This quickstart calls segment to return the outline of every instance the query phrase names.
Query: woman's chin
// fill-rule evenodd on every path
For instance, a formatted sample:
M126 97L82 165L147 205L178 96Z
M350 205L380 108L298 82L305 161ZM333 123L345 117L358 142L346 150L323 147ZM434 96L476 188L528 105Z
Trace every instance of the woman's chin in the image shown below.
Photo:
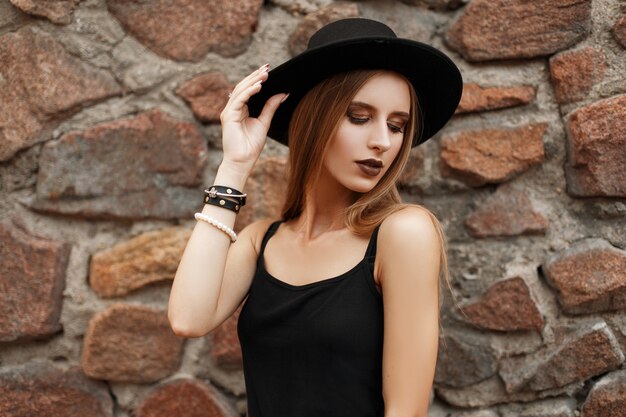
M356 193L360 193L362 194L366 193L370 191L375 187L378 182L379 181L370 179L365 181L360 181L353 183L351 187L349 187L350 189Z

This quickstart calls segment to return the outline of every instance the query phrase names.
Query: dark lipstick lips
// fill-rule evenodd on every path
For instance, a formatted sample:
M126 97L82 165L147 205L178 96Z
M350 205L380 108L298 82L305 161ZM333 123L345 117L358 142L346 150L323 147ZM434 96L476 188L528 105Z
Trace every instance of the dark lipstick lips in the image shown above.
M356 162L368 165L372 167L376 167L379 168L383 166L383 165L382 161L371 158L369 159L368 159L357 161Z

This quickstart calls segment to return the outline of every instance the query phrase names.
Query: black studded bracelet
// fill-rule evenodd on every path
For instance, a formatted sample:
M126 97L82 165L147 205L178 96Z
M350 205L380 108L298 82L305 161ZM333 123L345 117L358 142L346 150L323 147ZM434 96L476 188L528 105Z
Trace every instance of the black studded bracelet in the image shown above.
M207 195L206 195L204 199L204 203L213 205L229 209L237 213L240 211L241 205L233 201L229 200L225 198L216 198L214 199Z
M237 213L239 212L240 208L246 204L246 198L247 194L244 194L234 188L216 185L214 185L204 191L205 195L204 200L204 204L210 204L229 209Z

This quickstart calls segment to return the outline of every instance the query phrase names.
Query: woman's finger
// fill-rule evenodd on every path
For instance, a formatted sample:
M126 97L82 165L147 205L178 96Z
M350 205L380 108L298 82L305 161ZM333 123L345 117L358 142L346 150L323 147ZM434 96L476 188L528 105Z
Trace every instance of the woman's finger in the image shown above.
M234 111L242 111L244 106L252 95L260 91L262 87L262 78L256 82L245 89L241 91L236 95L231 96L231 109Z
M268 99L263 107L261 112L257 118L266 128L269 128L272 119L277 109L281 103L283 103L289 94L285 96L282 94L276 94Z
M234 103L237 98L243 93L244 93L251 87L258 84L260 82L262 82L266 80L268 76L267 72L260 74L255 77L252 78L245 87L241 87L232 93L231 94L231 101Z
M262 66L250 74L238 83L235 87L231 93L231 97L232 97L240 93L240 92L256 82L262 76L268 72L263 69L270 67L267 63L266 65Z

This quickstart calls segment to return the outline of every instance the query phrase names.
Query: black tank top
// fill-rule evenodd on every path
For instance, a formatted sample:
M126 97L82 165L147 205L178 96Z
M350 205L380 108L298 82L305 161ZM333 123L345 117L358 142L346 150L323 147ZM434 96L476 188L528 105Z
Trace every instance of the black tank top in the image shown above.
M237 324L237 332L241 346L249 417L384 417L384 405L382 390L383 300L376 287L373 274L379 225L374 230L364 257L352 269L338 276L302 285L292 285L274 277L265 270L263 255L267 242L283 221L279 220L272 224L264 235L255 273L248 296L240 312Z

